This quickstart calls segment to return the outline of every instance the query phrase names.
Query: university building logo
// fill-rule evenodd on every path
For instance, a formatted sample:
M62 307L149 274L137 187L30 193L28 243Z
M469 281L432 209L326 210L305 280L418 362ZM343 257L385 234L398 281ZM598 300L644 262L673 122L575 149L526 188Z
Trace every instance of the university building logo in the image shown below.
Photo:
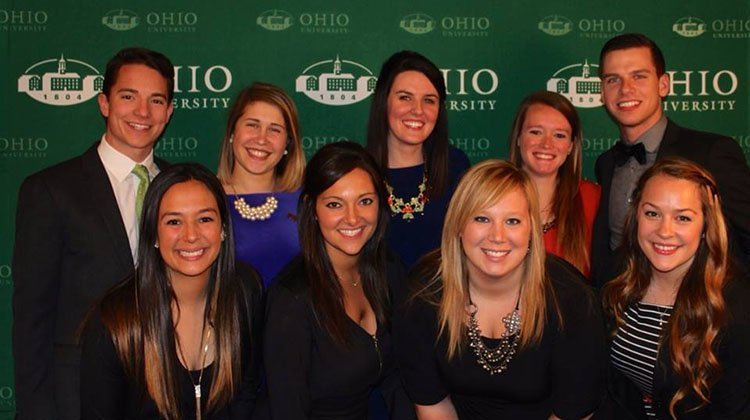
M116 9L108 12L102 18L102 24L115 31L128 31L138 26L140 19L136 13L127 9Z
M377 79L369 69L362 65L353 61L343 60L337 55L335 59L321 61L313 64L303 70L302 74L295 79L295 91L303 93L312 100L327 105L338 106L349 105L363 100L370 96L374 90Z
M101 91L103 83L103 77L96 68L82 61L71 59L66 59L62 53L59 59L47 59L34 64L25 70L23 74L18 78L18 92L23 93L40 102L50 105L60 106L75 105L86 101L94 97Z
M570 33L573 29L573 22L564 16L558 15L550 15L542 19L538 24L538 29L549 35L556 36L562 36Z
M289 12L278 9L271 9L263 12L257 17L256 22L260 27L270 31L282 31L287 29L293 25L293 17Z
M0 32L42 32L46 31L46 27L49 17L46 11L42 10L27 10L5 9L0 9Z
M672 31L684 37L691 38L697 37L701 35L706 32L706 25L703 20L693 17L687 16L689 17L683 17L677 20L672 26Z
M598 68L597 64L589 64L587 60L582 63L578 63L569 65L558 70L547 82L547 90L558 93L566 97L575 107L582 108L594 108L602 105L601 96L601 79L597 76L592 74L592 68Z
M407 32L417 35L420 35L428 33L434 30L436 26L436 23L434 19L428 15L423 13L413 13L403 17L400 22L400 28Z

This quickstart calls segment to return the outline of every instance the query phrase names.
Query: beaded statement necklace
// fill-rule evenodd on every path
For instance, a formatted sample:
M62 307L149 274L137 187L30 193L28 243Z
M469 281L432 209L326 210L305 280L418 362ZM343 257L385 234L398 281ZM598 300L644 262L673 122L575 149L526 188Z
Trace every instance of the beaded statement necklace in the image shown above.
M271 195L268 196L263 204L256 206L251 206L246 203L243 197L239 197L233 184L232 188L234 195L234 207L243 219L254 221L262 221L270 218L278 207L278 201L275 196Z
M404 220L410 221L414 218L414 214L423 214L425 205L429 202L429 198L427 194L427 184L428 178L426 172L423 172L422 180L418 187L418 195L415 197L411 197L407 203L404 199L394 195L394 189L386 180L385 183L389 195L387 201L393 217L401 213Z
M521 318L519 310L520 293L513 311L501 319L505 326L506 330L503 334L498 345L492 349L486 346L481 337L481 333L476 316L478 309L473 303L470 303L469 325L468 326L469 345L473 350L478 364L492 375L503 373L515 354L520 336Z
M551 230L556 227L556 219L553 218L553 219L543 224L542 227L543 234L545 234Z

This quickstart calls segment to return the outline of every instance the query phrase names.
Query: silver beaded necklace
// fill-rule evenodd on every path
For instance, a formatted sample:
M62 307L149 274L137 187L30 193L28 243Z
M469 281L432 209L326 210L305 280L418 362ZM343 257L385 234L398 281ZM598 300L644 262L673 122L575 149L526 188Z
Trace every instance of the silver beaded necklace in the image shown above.
M520 292L519 293L514 310L501 319L506 329L502 336L499 340L499 344L493 348L488 347L482 340L481 333L476 316L478 308L474 303L470 301L469 323L468 327L469 345L472 349L477 359L478 364L492 375L503 373L515 354L520 336L521 318L519 310Z

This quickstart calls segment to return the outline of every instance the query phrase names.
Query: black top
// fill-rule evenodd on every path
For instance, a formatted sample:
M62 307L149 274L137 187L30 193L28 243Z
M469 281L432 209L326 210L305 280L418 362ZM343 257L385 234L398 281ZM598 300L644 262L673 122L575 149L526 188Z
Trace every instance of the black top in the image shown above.
M581 418L594 411L601 399L606 355L604 329L601 314L592 292L585 284L582 275L570 265L557 257L548 256L547 272L563 315L564 329L560 330L556 312L551 302L547 307L547 316L543 337L538 345L518 351L502 374L492 375L478 364L474 354L467 344L462 349L461 354L448 361L446 357L447 341L444 336L437 340L437 307L418 299L398 312L394 325L399 364L407 393L416 404L433 405L450 396L460 419L546 419L553 413L562 418ZM495 346L498 342L485 338L485 344Z
M401 259L407 267L413 266L418 259L430 251L440 246L442 229L448 205L460 178L470 165L468 158L464 152L450 145L448 160L449 166L446 186L441 197L431 196L422 213L414 213L413 219L404 219L403 214L392 214L388 225L387 240L389 246ZM387 180L394 189L394 195L401 198L408 203L412 197L417 197L419 193L418 188L424 173L424 164L414 166L387 170Z
M688 410L698 405L699 399L692 394L677 405L676 414L679 419L750 419L750 309L747 304L750 300L750 276L743 274L728 282L724 291L726 307L729 317L728 323L719 333L718 342L715 346L715 353L721 367L721 373L717 381L710 389L711 404L692 411ZM607 402L597 417L604 419L643 419L647 418L643 405L642 394L637 386L617 369L609 368L609 374ZM670 419L669 403L681 384L681 380L672 369L669 354L669 346L663 344L659 350L653 381L653 408L659 418ZM662 343L668 342L669 336L663 336ZM663 327L668 330L666 323Z
M348 346L337 344L318 322L306 278L304 262L301 257L297 257L279 275L270 286L268 293L264 345L264 361L267 378L270 410L274 419L367 419L368 401L374 387L379 385L392 419L414 418L413 408L406 398L396 373L391 348L391 336L387 326L378 324L374 338L353 321L350 322L350 341ZM403 282L404 271L397 263L388 263L388 282Z
M82 338L81 385L81 411L83 420L120 419L162 419L153 400L149 397L145 388L137 384L126 372L119 358L110 333L102 323L98 309L90 317ZM201 400L203 419L220 420L249 419L253 411L260 375L260 322L262 310L260 277L253 271L248 273L243 267L241 276L243 280L245 300L243 318L252 318L246 322L242 321L242 381L229 405L211 413L205 411L212 381L213 363L205 368L201 382L202 396ZM199 371L192 371L192 382L187 370L177 361L175 368L179 385L180 419L195 419L195 395L193 383L198 380Z

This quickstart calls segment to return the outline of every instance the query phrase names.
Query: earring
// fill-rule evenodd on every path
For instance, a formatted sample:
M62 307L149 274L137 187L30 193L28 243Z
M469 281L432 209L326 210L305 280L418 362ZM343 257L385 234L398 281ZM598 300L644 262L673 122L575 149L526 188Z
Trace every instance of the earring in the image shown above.
M225 231L223 230L222 229L220 237L221 241L224 241L226 237Z
M233 134L231 134L229 140L230 145L232 142L233 144Z
M705 239L705 233L704 231L701 235L701 239Z
M286 148L283 153L283 155L288 155L288 151Z
M158 249L159 247L159 243L157 242L154 243L154 248Z

